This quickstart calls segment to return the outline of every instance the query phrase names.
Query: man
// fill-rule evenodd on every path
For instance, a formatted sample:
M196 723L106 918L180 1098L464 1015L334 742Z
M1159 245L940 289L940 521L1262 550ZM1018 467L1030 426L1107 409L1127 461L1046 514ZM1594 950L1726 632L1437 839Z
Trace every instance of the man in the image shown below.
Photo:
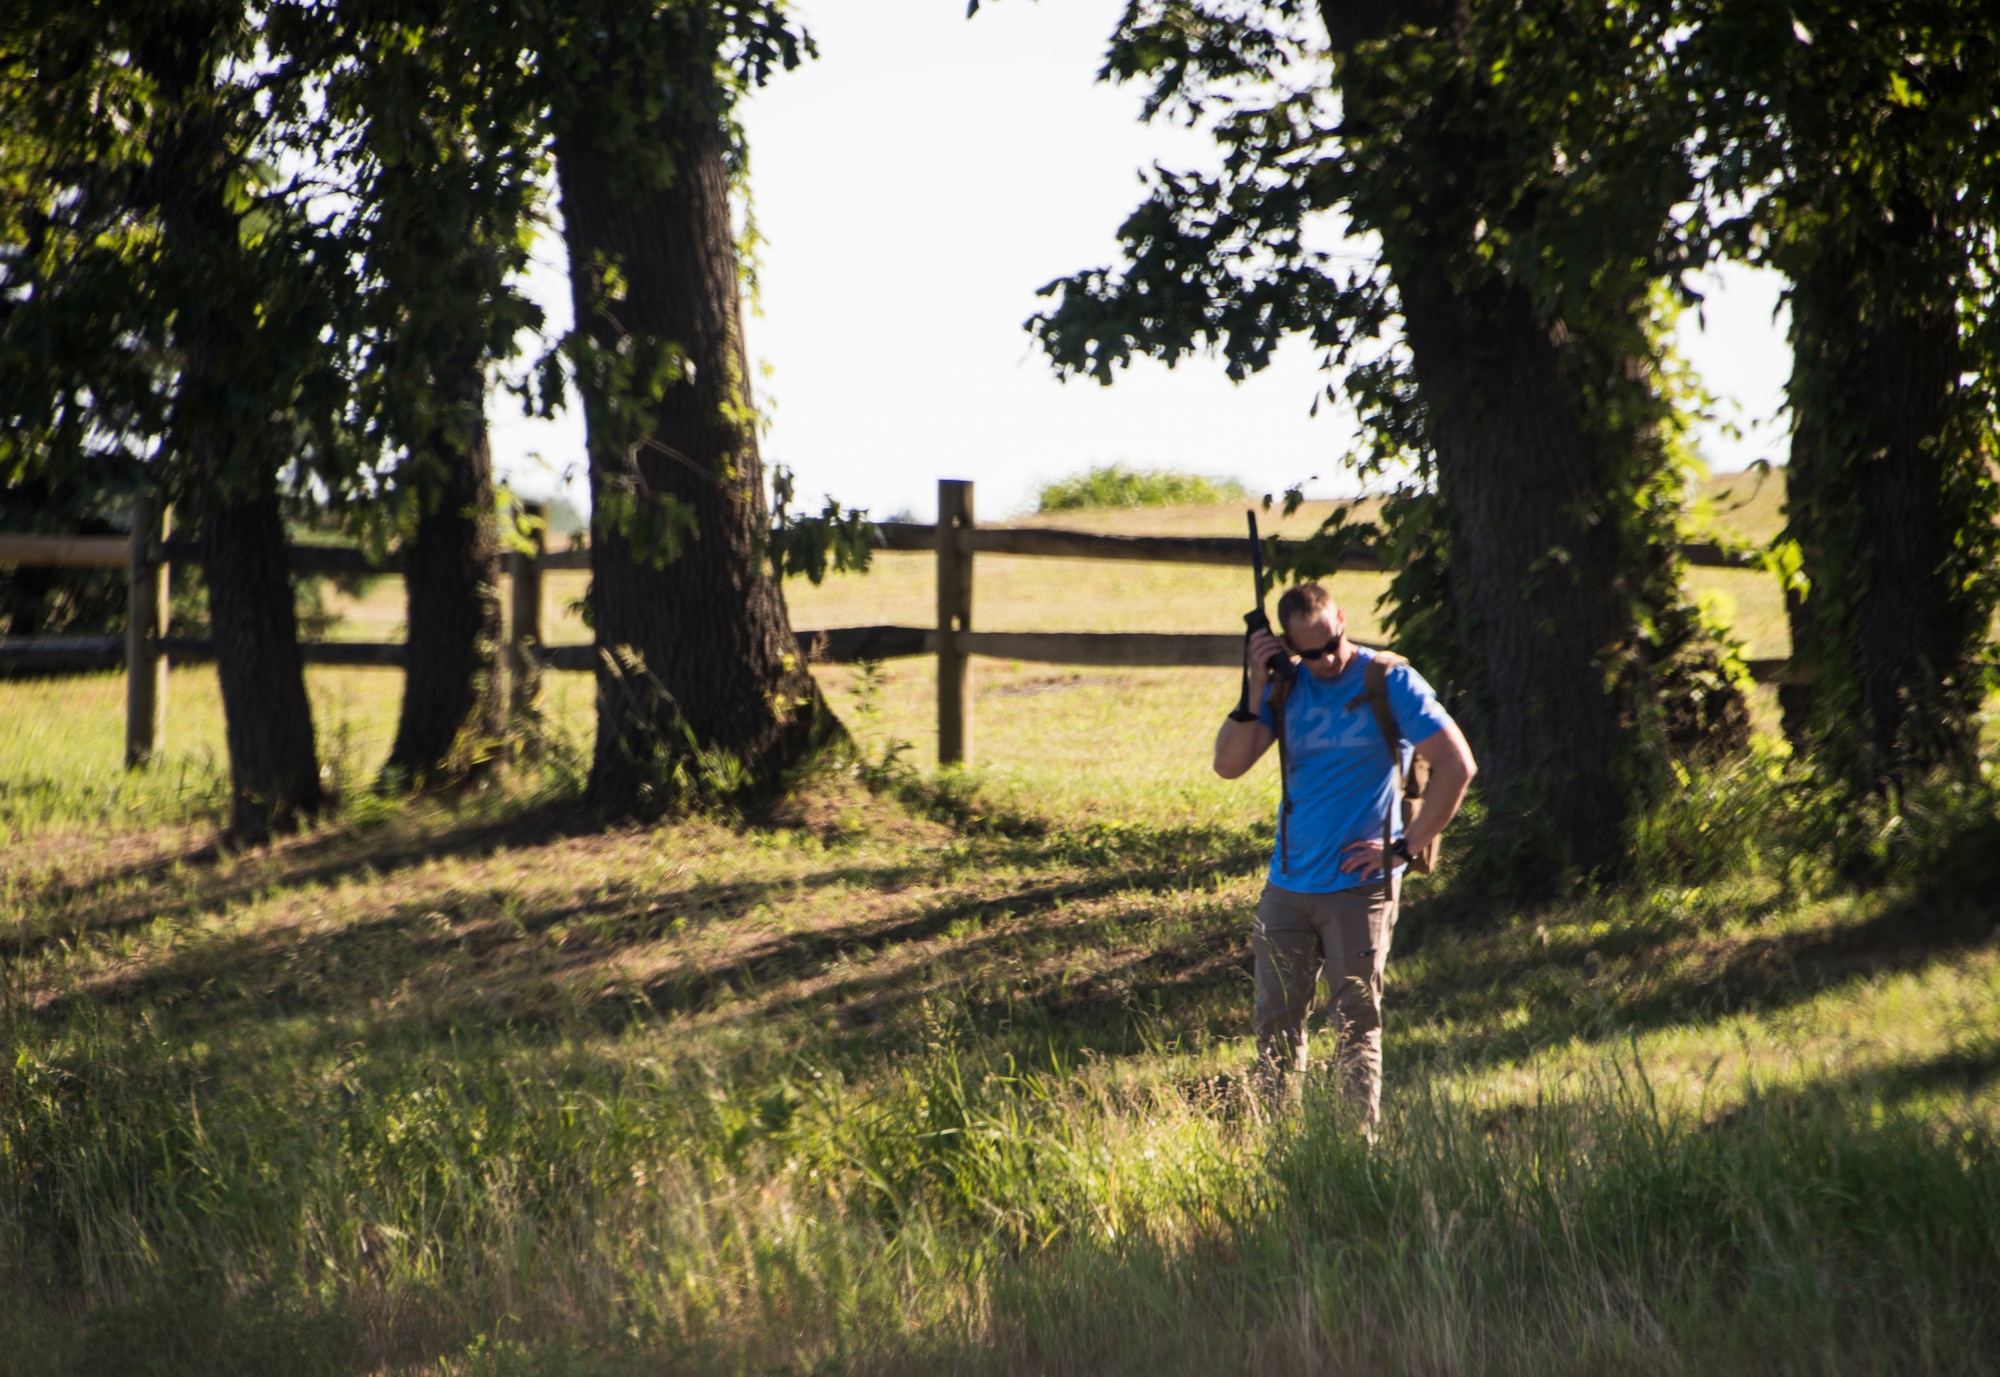
M1422 676L1400 661L1386 675L1387 702L1403 744L1397 759L1366 696L1366 672L1374 653L1348 640L1344 615L1324 588L1310 582L1285 591L1276 608L1283 641L1266 629L1251 632L1245 649L1251 694L1220 728L1214 748L1214 769L1226 780L1244 775L1284 731L1285 796L1278 838L1253 931L1256 983L1255 1025L1261 1075L1274 1092L1307 1066L1307 1016L1322 965L1332 990L1331 1015L1347 1091L1371 1134L1380 1110L1382 992L1384 967L1397 914L1398 880L1410 855L1420 854L1456 815L1476 767L1469 745ZM1404 829L1396 790L1412 749L1432 770L1419 810ZM1296 655L1300 668L1280 710L1274 710L1267 678L1274 660ZM1392 855L1383 856L1384 818L1390 821Z

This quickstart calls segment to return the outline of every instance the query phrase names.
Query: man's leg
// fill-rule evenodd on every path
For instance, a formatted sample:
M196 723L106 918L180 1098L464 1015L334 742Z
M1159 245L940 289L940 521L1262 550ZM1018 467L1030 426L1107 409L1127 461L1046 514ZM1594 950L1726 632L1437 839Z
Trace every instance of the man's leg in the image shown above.
M1255 1022L1260 1079L1271 1101L1276 1102L1290 1071L1304 1072L1307 1058L1306 1023L1322 962L1321 935L1314 921L1315 896L1298 895L1267 884L1261 896L1252 935L1256 988Z
M1331 1019L1336 1035L1337 1056L1347 1093L1371 1129L1380 1117L1383 976L1395 918L1394 890L1382 883L1319 897L1319 934L1324 947L1328 980L1331 987Z

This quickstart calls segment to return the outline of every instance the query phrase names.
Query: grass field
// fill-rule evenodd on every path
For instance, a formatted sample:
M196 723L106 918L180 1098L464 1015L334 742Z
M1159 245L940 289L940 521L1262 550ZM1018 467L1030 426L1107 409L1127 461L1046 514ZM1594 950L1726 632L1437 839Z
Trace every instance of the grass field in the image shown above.
M1240 629L1249 573L1217 567L980 556L976 563L974 625L982 630L1231 631ZM794 624L802 628L871 624L935 624L934 558L923 554L884 552L866 576L834 576L818 588L796 579L787 591ZM1690 572L1690 590L1713 599L1753 657L1783 657L1790 649L1777 583L1760 572L1704 569ZM1244 506L1240 503L1015 516L997 524L1088 529L1121 534L1242 535ZM1765 542L1780 526L1781 481L1751 474L1711 479L1704 491L1702 509L1715 533L1742 542ZM404 615L400 582L387 578L374 582L360 599L331 598L328 605L344 617L334 637L352 640L401 640ZM549 636L554 643L587 643L591 635L573 610L589 579L581 572L545 576ZM1388 583L1385 575L1342 574L1330 582L1358 634L1370 640L1381 636L1375 603ZM1290 518L1263 517L1264 530L1303 535L1324 519L1332 503L1309 503Z
M1268 771L1229 785L1206 772L1208 735L1235 688L1228 671L1106 673L981 663L978 771L936 776L923 661L874 677L827 670L824 682L863 745L763 813L604 830L576 808L565 763L588 751L587 679L555 676L558 761L473 797L391 807L352 791L341 815L307 835L245 855L211 849L221 739L211 676L176 673L170 762L136 781L117 772L117 680L0 684L0 1030L0 1373L1333 1373L1990 1373L2000 1358L2000 943L1986 802L1933 822L1913 800L1900 844L1916 859L1874 889L1842 884L1790 833L1802 806L1775 756L1693 783L1643 836L1657 881L1517 910L1435 877L1413 886L1390 969L1387 1124L1371 1149L1321 1085L1274 1122L1242 1090L1250 1009L1247 943L1275 789ZM1166 603L1209 617L1208 592L1096 565L1009 585L982 566L983 625L1095 626ZM388 742L396 679L375 671L314 671L315 710L338 778L365 782ZM798 622L922 620L921 562L797 595ZM1060 622L1037 588L1084 610ZM1236 615L1220 582L1212 619Z
M977 559L973 625L981 630L1240 632L1248 571L1201 566L983 556ZM975 673L976 738L1006 749L974 748L996 781L1067 759L1090 772L1089 754L1072 748L1101 735L1102 717L1158 701L1170 734L1160 742L1171 759L1180 760L1189 737L1177 733L1187 704L1213 702L1224 674L1145 671L1127 674L979 661ZM866 575L833 575L818 587L796 578L786 588L793 624L801 629L872 624L935 624L935 561L930 555L884 552ZM1782 599L1775 581L1758 571L1690 570L1690 591L1710 600L1752 657L1782 657L1790 652ZM1006 524L1084 528L1122 534L1241 535L1243 504L1130 509L1008 518ZM1710 481L1703 499L1717 533L1741 541L1767 541L1779 528L1780 481L1737 475ZM935 683L929 661L907 660L884 665L880 697L918 763L934 763L934 738L927 721ZM333 597L328 604L342 616L336 639L397 640L404 635L401 585L384 578L357 599ZM589 578L579 571L545 576L546 619L553 644L580 644L592 638L575 611ZM1327 580L1363 640L1384 640L1376 603L1387 586L1387 576L1349 573ZM1309 503L1289 519L1267 516L1264 529L1303 534L1323 520L1333 504ZM325 673L327 691L367 696L366 671L347 679ZM587 693L573 689L571 728L587 738L590 702ZM385 753L392 725L371 717L363 740ZM838 699L853 687L850 672L831 669L821 677ZM1069 790L1065 771L1056 772L1072 797L1094 795L1111 779L1108 771L1081 791ZM1775 730L1775 706L1760 694L1759 717ZM394 692L394 676L377 674L379 691Z

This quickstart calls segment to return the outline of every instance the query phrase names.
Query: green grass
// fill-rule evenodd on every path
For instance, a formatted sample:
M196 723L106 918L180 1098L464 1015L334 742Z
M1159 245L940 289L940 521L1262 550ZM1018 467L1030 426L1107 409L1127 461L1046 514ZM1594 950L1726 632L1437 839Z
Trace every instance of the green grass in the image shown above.
M1392 971L1389 1125L1370 1151L1317 1089L1299 1118L1267 1124L1234 1080L1247 1058L1244 927L1264 846L1261 829L1181 816L1027 815L965 785L896 784L883 793L835 772L769 816L600 833L564 805L504 792L334 827L243 857L192 855L178 836L24 841L7 862L5 1127L0 1129L0 1263L11 1371L1116 1371L1310 1370L1358 1353L1390 1371L1986 1370L1996 1351L2000 961L1984 904L1902 890L1812 898L1772 875L1589 899L1462 929L1449 894L1414 903Z
M1209 737L1236 684L1225 671L1109 673L981 662L974 672L977 769L938 775L927 754L933 684L924 661L820 673L860 746L769 809L606 831L576 807L564 769L517 772L482 794L392 807L360 799L313 833L241 855L213 850L221 734L211 675L175 672L168 765L124 776L115 678L0 684L0 1037L0 1373L220 1373L1059 1372L1989 1373L2000 1351L2000 954L1992 799L1981 789L1912 795L1900 821L1833 817L1776 752L1690 785L1638 839L1655 883L1514 910L1439 876L1413 886L1389 971L1386 1126L1371 1149L1321 1084L1274 1122L1243 1091L1250 1009L1246 928L1269 844L1270 772L1227 785L1206 771ZM341 779L367 780L394 724L394 675L315 670L315 714ZM588 679L554 675L552 717L569 759L588 749ZM1835 845L1873 865L1874 888L1854 889L1826 862Z
M227 751L219 688L212 666L170 670L166 733L155 768L140 773L123 770L125 683L121 672L48 679L0 679L0 844L38 832L86 827L114 831L210 827L227 806ZM353 793L373 781L393 742L401 683L400 671L310 666L307 677L324 780L337 793ZM550 675L544 707L553 728L587 756L593 726L591 686L586 676Z

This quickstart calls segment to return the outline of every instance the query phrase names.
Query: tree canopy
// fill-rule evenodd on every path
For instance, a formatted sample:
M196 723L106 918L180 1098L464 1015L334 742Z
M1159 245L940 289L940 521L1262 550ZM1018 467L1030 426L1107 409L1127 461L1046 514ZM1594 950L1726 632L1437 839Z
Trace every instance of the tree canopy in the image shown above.
M1870 358L1907 357L1899 342L1864 344L1893 292L1855 295L1858 245L1929 198L1933 243L1896 262L1947 321L1944 372L1985 348L1993 199L1976 193L1990 173L1991 96L1977 6L1838 7L1797 19L1782 6L1441 2L1368 7L1337 1L1131 0L1110 42L1102 76L1143 85L1145 115L1205 126L1220 154L1214 171L1155 170L1146 199L1119 229L1123 262L1049 284L1052 305L1029 324L1059 372L1109 381L1134 358L1215 354L1232 378L1265 367L1282 337L1300 335L1325 353L1329 398L1351 403L1365 427L1350 466L1394 490L1379 528L1333 517L1299 569L1328 568L1349 542L1378 542L1399 568L1387 611L1403 646L1462 687L1500 794L1519 785L1523 804L1488 815L1508 822L1539 814L1545 842L1511 846L1531 874L1614 861L1622 819L1662 787L1671 755L1724 750L1745 736L1740 674L1682 592L1675 554L1692 458L1685 436L1703 393L1667 344L1677 314L1701 299L1693 271L1728 255L1787 271L1797 318L1811 317L1812 261L1847 254L1832 291L1849 312L1833 333ZM1803 660L1858 634L1860 621L1833 613L1920 574L1940 592L1922 615L1936 629L1920 644L1873 619L1888 700L1928 706L1872 729L1877 755L1938 761L1907 732L1911 720L1965 719L1986 687L1976 664L1991 603L1987 403L1976 386L1931 387L1935 406L1879 424L1909 437L1901 463L1883 442L1851 446L1849 462L1883 475L1921 519L1891 534L1877 509L1820 556L1800 537L1827 489L1793 500L1793 545L1772 552L1805 604L1828 609L1824 639L1799 631ZM1806 394L1853 398L1855 377L1818 384L1807 349L1791 398L1809 447L1826 426ZM1816 744L1830 746L1860 691L1832 667ZM1919 527L1938 534L1900 565L1882 554ZM1558 706L1564 681L1596 683L1601 699Z
M675 0L392 6L369 0L80 5L41 0L11 11L0 45L0 282L0 458L10 483L110 468L197 513L204 560L233 569L227 587L211 579L241 833L252 836L318 805L311 722L289 613L264 615L286 586L280 502L330 507L377 540L405 543L412 568L412 701L436 636L414 634L434 612L460 650L438 674L468 682L496 634L490 471L482 439L490 369L539 318L515 287L533 232L552 219L552 148L562 138L610 160L612 196L685 187L701 168L692 146L715 149L723 251L731 254L726 195L744 160L730 111L738 94L811 51L781 4ZM728 543L695 541L699 503L644 475L632 452L655 445L656 410L690 387L718 425L751 434L750 397L693 338L619 326L610 304L643 275L636 264L589 251L576 255L580 326L541 358L528 403L549 410L574 380L598 437L597 534L688 570ZM432 768L479 696L444 685L423 731L406 715L396 754L410 772ZM733 256L699 289L736 313ZM727 460L718 477L748 482L761 505L761 470ZM770 577L762 544L730 555L755 578Z
M1971 759L1996 599L1994 318L2000 57L1984 7L1961 0L1767 2L1519 0L1129 0L1101 74L1143 88L1145 118L1195 123L1215 137L1213 169L1157 170L1119 233L1122 261L1056 281L1030 327L1059 373L1110 382L1131 360L1214 354L1232 378L1262 369L1288 335L1323 352L1331 400L1361 416L1354 472L1392 491L1373 526L1336 514L1289 570L1328 568L1355 541L1378 545L1397 569L1387 615L1401 645L1457 691L1521 874L1615 865L1623 823L1669 785L1671 764L1734 749L1747 732L1742 665L1684 592L1677 555L1703 391L1669 342L1706 266L1728 257L1784 272L1793 309L1795 446L1788 531L1770 561L1790 582L1796 658L1815 680L1786 690L1795 735L1859 790ZM413 675L429 716L398 737L400 767L420 774L494 719L476 684L497 631L492 479L482 428L493 371L541 321L517 286L533 234L560 223L570 251L576 328L534 360L523 403L546 412L575 394L588 417L598 575L590 607L604 643L598 797L629 808L660 772L730 755L755 779L781 775L820 717L775 589L779 574L866 564L861 514L793 515L788 477L775 474L775 539L740 328L741 259L729 206L748 164L735 112L742 95L814 53L783 0L422 0L412 7L375 0L22 0L0 32L0 476L66 493L151 486L195 515L205 559L231 570L214 609L241 810L251 830L315 806L318 774L285 582L281 504L323 506L413 560L412 623L453 652ZM701 621L726 606L748 639Z

